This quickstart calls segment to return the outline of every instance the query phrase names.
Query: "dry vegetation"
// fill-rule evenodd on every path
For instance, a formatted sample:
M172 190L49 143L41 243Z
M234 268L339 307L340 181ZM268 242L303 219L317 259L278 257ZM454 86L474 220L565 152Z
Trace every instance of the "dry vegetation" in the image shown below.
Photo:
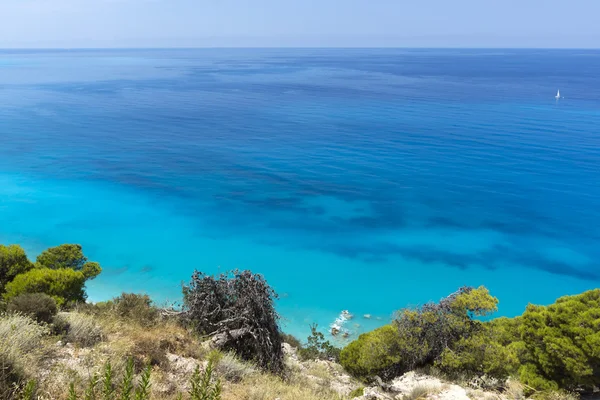
M10 361L21 376L23 386L30 380L35 380L37 387L35 399L68 399L71 382L77 393L83 393L94 375L101 376L105 365L110 361L115 382L121 382L125 373L127 360L132 358L137 381L146 365L151 365L151 399L164 400L176 399L179 392L188 393L190 389L190 379L196 367L205 368L209 357L215 360L215 374L223 384L222 400L272 400L278 398L282 400L343 400L329 385L335 377L328 375L335 371L314 363L307 368L296 364L289 367L287 375L283 378L261 372L251 364L239 360L232 354L208 349L208 343L203 341L174 320L157 318L152 321L137 321L120 316L111 309L100 311L86 306L86 309L59 313L52 327L41 325L27 317L7 314L0 317L0 357ZM9 398L2 393L1 398Z

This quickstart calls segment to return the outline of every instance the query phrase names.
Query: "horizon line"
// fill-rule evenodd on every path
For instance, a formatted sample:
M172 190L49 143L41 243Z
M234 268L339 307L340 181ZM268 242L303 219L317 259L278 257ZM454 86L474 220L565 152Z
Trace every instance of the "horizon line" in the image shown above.
M600 50L600 46L596 47L509 47L501 46L493 47L471 46L172 46L164 47L142 46L133 47L127 46L113 46L81 47L77 46L71 47L63 46L65 47L0 47L0 51L11 50L193 50L216 49L387 49L410 50Z

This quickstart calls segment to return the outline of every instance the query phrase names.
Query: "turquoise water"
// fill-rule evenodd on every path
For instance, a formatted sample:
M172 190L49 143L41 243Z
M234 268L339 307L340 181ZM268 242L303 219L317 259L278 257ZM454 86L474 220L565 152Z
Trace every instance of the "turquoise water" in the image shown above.
M326 329L345 308L356 317L345 326L353 335L386 322L396 309L440 298L464 285L486 285L500 300L499 315L519 315L528 302L548 304L558 297L600 286L600 75L600 51L474 50L239 50L6 51L0 52L0 243L21 243L33 257L44 248L66 242L81 243L88 257L101 263L105 272L88 286L90 300L99 301L126 291L145 291L161 302L180 300L180 282L188 280L195 268L210 273L237 268L261 272L281 295L278 305L286 331L305 336L312 321ZM564 98L557 102L553 96L559 88Z

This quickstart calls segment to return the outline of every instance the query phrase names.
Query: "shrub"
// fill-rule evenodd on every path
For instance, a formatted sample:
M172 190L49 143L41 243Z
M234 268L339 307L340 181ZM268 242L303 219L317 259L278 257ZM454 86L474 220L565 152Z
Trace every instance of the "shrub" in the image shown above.
M310 325L311 331L311 335L308 337L306 346L301 346L298 350L298 354L302 360L311 360L318 359L327 360L332 359L338 362L341 350L335 347L328 341L326 341L324 335L317 330L317 324Z
M297 349L301 349L302 345L299 339L292 335L291 334L281 333L281 338L282 342L286 343L293 347Z
M230 274L222 274L217 277L208 276L196 271L188 287L184 287L184 308L186 317L198 333L211 336L213 345L225 351L233 351L243 360L255 362L258 367L276 373L282 373L284 368L282 344L278 321L279 317L274 308L274 300L278 297L261 275L254 274L249 271L235 271Z
M42 338L50 332L47 328L38 324L29 317L17 314L5 314L0 317L0 348L14 355L18 358L22 355L32 352L40 347Z
M62 326L65 331L66 329L65 340L68 342L76 344L85 347L92 346L102 340L103 336L103 331L92 316L79 313L71 312L67 313L63 312L56 315L55 324Z
M54 298L56 302L59 306L69 301L77 302L81 302L85 301L86 296L84 291L85 277L82 272L66 269L55 270L46 268L38 268L17 276L13 281L6 285L6 292L4 296L7 301L22 294L29 293L44 293Z
M498 301L483 287L476 289L467 287L460 290L437 303L429 303L416 309L407 309L400 311L394 323L363 335L346 347L341 354L341 363L351 373L360 378L372 378L377 375L383 378L391 378L413 369L432 365L440 360L445 350L454 351L456 345L476 334L483 325L472 318L486 315L496 310ZM445 365L451 368L457 369L463 361L459 362L453 359L447 353ZM461 346L467 346L470 342L463 342Z
M255 372L255 368L248 364L237 359L233 353L227 353L219 357L215 362L215 368L218 375L222 377L227 381L236 383L241 381L246 377Z
M26 293L17 296L11 299L8 305L7 310L14 313L20 313L29 316L38 322L48 323L52 322L53 318L57 313L57 305L55 300L51 297L42 293Z
M0 399L19 399L24 397L17 397L20 391L19 388L25 386L26 378L25 368L31 360L31 355L41 347L42 338L48 333L48 329L38 324L33 320L27 316L16 314L5 314L0 317ZM30 393L33 388L29 387L25 393Z
M165 368L168 366L167 350L163 343L150 336L143 336L136 340L131 350L135 366L137 371L141 370L145 365L158 366Z
M151 326L155 324L159 316L159 312L157 308L152 305L152 301L149 296L144 294L122 293L120 296L113 299L114 309L115 313L121 318L125 318L129 321L134 321L143 326Z
M28 259L24 250L19 245L13 245L5 246L0 244L0 293L4 292L6 284L10 282L18 275L27 272L33 268L33 264Z
M555 382L559 387L571 390L578 388L593 390L594 386L600 386L600 310L600 289L595 289L576 296L567 296L560 298L553 304L548 307L529 305L522 317L521 335L530 356L531 365L523 368L520 374L524 382L535 388L541 388L545 386L555 386L547 382ZM542 385L536 382L546 382Z
M0 348L0 399L14 399L16 394L16 389L20 384L26 380L25 374L23 370L10 355L6 353Z
M360 335L358 339L352 342L341 351L340 358L341 365L351 374L357 377L365 379L371 378L377 375L385 379L396 375L397 371L397 366L401 361L401 355L402 347L399 334L395 326L391 325L387 325L370 332Z
M480 331L468 337L460 339L450 348L445 349L437 360L436 365L439 369L451 377L479 377L484 376L501 380L505 380L510 376L516 373L519 367L519 360L516 351L512 345L504 345L496 336L493 327L484 325Z

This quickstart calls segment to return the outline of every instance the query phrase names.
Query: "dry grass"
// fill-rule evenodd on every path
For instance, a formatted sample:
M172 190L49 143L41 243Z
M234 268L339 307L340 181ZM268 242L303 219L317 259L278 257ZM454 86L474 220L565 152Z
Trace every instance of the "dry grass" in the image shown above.
M237 383L257 372L256 368L250 364L240 361L232 353L226 353L219 358L216 367L216 372L218 376L229 382Z
M249 377L239 384L226 386L223 395L223 400L273 400L278 398L281 400L340 400L343 398L329 390L321 389L305 382L293 381L289 382L273 376L261 374L257 374Z
M94 317L82 313L72 312L62 312L57 315L56 320L57 322L66 328L65 340L70 343L85 347L92 346L103 340L104 334L103 330Z
M403 400L411 400L426 399L430 395L438 393L442 388L429 386L430 385L417 384L409 393L403 396Z
M519 382L511 379L506 383L504 396L511 400L522 400L526 398L524 391L524 385Z

